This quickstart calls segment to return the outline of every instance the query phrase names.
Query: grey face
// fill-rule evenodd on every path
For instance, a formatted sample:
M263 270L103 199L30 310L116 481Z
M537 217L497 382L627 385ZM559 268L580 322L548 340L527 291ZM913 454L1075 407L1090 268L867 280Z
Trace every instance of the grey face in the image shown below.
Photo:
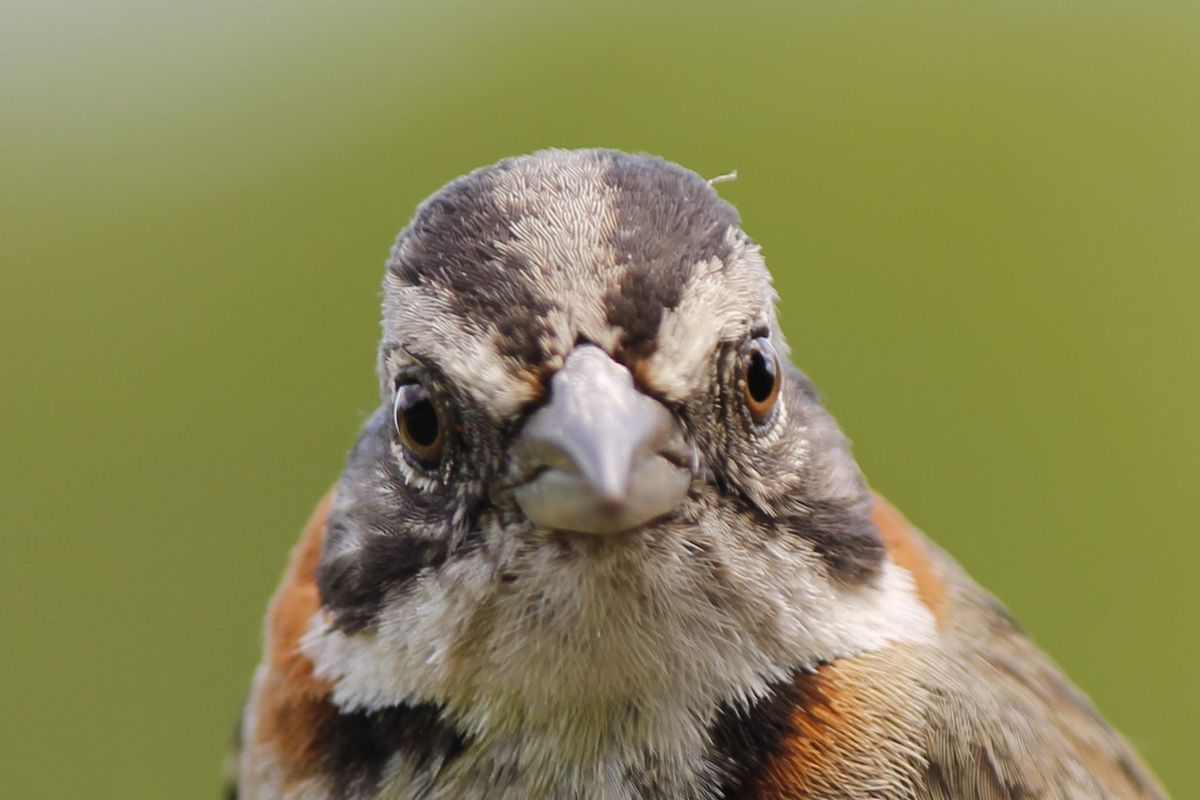
M770 280L757 248L739 228L736 213L701 177L659 159L590 150L545 152L504 162L456 180L425 202L394 246L384 285L384 321L379 363L381 404L353 452L337 493L321 570L322 598L346 630L367 625L387 598L450 560L472 558L488 563L498 582L535 578L520 571L532 549L561 547L571 536L601 537L615 548L632 535L643 544L693 535L695 547L714 547L713 537L763 541L782 538L822 561L833 580L856 583L876 575L882 556L862 481L839 432L817 403L808 382L783 361L787 351L776 326Z

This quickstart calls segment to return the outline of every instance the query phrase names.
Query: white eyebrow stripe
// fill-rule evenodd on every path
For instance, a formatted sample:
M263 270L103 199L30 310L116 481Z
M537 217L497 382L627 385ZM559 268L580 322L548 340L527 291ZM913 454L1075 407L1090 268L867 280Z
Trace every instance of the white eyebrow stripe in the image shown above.
M774 293L758 246L750 241L738 228L731 226L725 233L733 254L726 265L716 258L695 265L676 308L665 310L659 327L657 347L646 363L646 374L656 389L672 400L681 401L700 389L711 378L704 366L721 342L735 340L745 335L757 323L775 329Z
M388 275L384 292L387 314L393 329L404 332L404 340L397 343L406 350L411 342L421 342L421 354L435 361L448 378L500 416L514 414L525 404L535 399L536 388L513 369L513 362L501 354L498 342L499 332L491 322L483 319L466 319L453 307L451 298L440 292L417 286L405 285ZM381 364L383 381L394 371L395 364Z

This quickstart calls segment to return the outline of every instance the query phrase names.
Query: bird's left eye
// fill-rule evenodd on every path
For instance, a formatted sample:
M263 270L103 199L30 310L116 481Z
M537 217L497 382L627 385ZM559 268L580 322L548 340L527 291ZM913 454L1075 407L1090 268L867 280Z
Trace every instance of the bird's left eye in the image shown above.
M441 463L445 444L444 426L436 404L425 387L417 383L400 385L396 390L393 407L395 429L404 448L422 465L431 468L436 467Z
M767 419L775 405L779 395L781 382L780 368L778 358L769 340L765 337L756 337L744 346L742 356L742 387L743 401L755 424L762 424Z

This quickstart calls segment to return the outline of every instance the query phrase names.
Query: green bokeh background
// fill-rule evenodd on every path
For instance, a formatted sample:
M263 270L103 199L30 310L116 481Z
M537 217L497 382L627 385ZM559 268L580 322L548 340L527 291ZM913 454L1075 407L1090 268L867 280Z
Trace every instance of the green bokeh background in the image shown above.
M1178 798L1200 797L1197 592L1200 357L1200 9L1195 2L793 2L652 4L315 2L3 2L0 13L0 467L2 475L0 794L7 798L214 798L225 744L257 654L260 614L302 521L332 479L372 402L379 277L388 246L420 198L467 169L545 146L600 145L661 154L710 176L738 170L739 180L720 185L773 265L795 359L823 388L871 480L1000 596L1145 754Z

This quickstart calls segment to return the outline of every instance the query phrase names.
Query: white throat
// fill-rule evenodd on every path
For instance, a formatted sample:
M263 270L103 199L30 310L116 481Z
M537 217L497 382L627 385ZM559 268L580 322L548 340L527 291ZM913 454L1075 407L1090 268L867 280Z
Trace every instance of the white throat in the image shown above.
M511 553L537 581L499 588L492 569L473 559L449 562L388 604L373 628L349 635L336 629L326 613L317 613L301 646L319 676L332 682L334 702L344 710L374 710L402 704L439 703L468 742L467 751L435 776L417 774L399 760L390 767L397 798L428 790L422 797L484 797L552 796L633 797L639 794L636 776L650 768L680 796L705 797L717 778L704 758L709 727L722 705L748 707L777 681L835 659L881 649L892 643L928 641L935 629L931 614L916 596L911 574L888 561L873 584L846 589L817 578L818 562L784 543L768 542L769 558L733 549L719 554L725 586L711 586L711 575L694 570L697 555L682 546L649 552L624 547L569 560L547 547ZM652 573L640 567L652 556L656 567Z

